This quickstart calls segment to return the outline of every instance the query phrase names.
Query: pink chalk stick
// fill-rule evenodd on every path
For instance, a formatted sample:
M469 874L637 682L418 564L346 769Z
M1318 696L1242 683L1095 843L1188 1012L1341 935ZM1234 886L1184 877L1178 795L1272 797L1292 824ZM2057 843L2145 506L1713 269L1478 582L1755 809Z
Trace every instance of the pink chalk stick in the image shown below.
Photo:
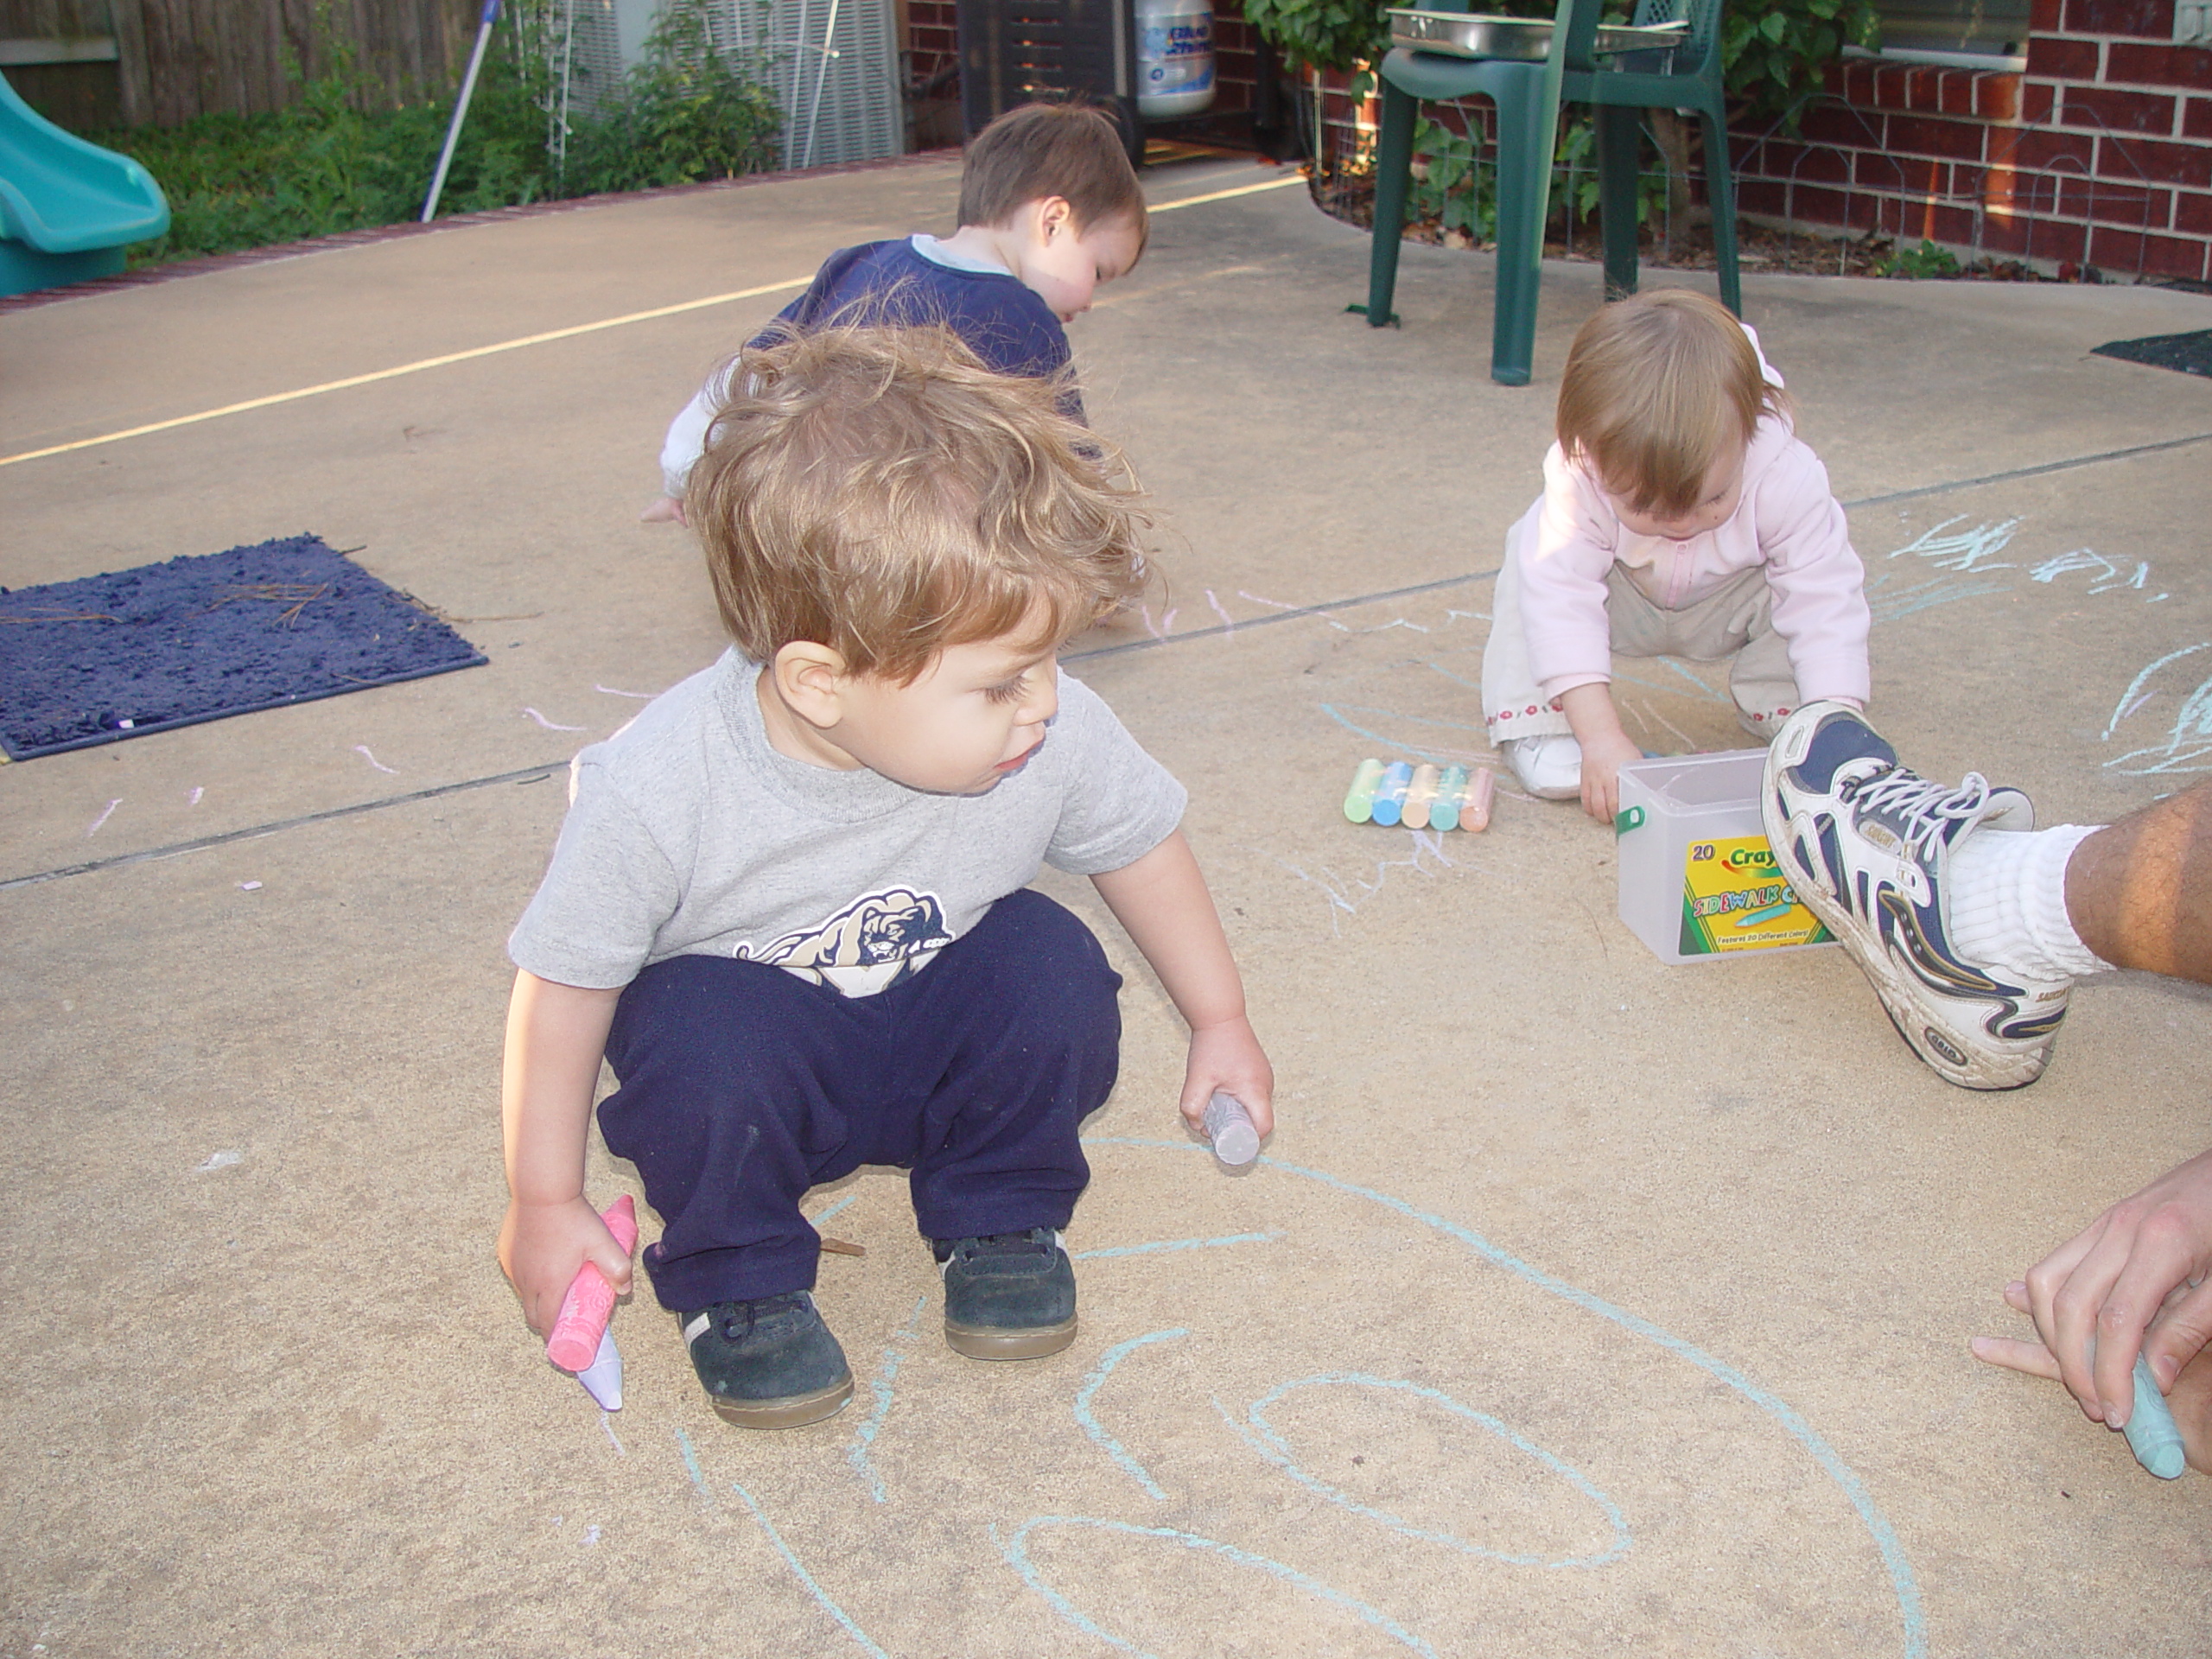
M1489 767L1478 767L1472 772L1460 816L1459 827L1464 830L1478 832L1486 829L1491 817L1496 784L1496 775Z
M569 1287L547 1344L547 1355L554 1364L571 1372L582 1371L592 1364L613 1311L616 1292L596 1266L587 1260ZM638 1235L633 1199L626 1193L601 1214L601 1218L626 1254L634 1248Z

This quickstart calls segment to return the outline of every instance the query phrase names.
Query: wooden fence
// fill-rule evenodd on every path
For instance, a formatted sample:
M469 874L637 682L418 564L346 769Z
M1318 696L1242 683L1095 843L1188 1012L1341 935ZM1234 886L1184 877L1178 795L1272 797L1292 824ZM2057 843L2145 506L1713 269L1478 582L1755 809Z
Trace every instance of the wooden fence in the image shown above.
M396 99L445 91L457 79L474 37L479 0L0 0L0 60L23 95L39 103L32 85L101 76L112 83L114 107L123 124L172 125L207 111L260 112L289 103L300 73L312 76L331 67L334 52L350 45L359 70Z

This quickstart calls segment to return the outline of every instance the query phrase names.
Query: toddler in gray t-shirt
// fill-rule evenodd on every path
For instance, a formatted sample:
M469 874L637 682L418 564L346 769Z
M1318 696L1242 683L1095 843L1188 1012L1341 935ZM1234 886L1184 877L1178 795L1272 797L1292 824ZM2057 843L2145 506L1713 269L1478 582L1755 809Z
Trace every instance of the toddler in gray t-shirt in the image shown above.
M810 1300L819 1240L798 1208L807 1189L871 1162L909 1168L918 1222L944 1274L947 1341L976 1358L1039 1357L1074 1340L1075 1280L1059 1236L1087 1177L1077 1128L1111 1090L1118 1050L1117 979L1082 922L1026 887L1041 863L1089 874L1192 1028L1180 1109L1194 1125L1217 1090L1243 1100L1262 1134L1272 1128L1271 1077L1214 905L1178 824L1185 795L1091 692L1056 669L1064 642L1141 587L1141 512L1094 435L1058 412L1051 384L992 374L946 329L832 329L745 355L688 496L734 651L653 702L629 729L579 755L572 805L545 880L510 941L518 971L508 1022L505 1118L511 1198L499 1252L533 1329L545 1330L582 1262L626 1287L630 1264L582 1192L585 1142L602 1057L620 1084L598 1111L609 1149L633 1160L664 1229L644 1258L716 1411L746 1427L785 1427L830 1415L851 1395L850 1370Z

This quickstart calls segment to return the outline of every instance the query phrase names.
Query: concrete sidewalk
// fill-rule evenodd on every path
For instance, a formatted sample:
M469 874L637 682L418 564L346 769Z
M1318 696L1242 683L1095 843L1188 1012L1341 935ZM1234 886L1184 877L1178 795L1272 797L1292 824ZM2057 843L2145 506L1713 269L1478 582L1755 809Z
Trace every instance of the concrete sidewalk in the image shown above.
M1166 585L1140 622L1080 642L1071 664L1192 791L1187 825L1229 923L1282 1088L1270 1164L1232 1182L1177 1132L1181 1028L1085 883L1039 882L1094 922L1128 980L1122 1084L1091 1128L1095 1179L1068 1238L1083 1281L1083 1335L1055 1360L988 1368L949 1354L899 1173L870 1170L809 1205L868 1255L824 1259L819 1298L860 1384L842 1415L803 1432L748 1435L714 1419L649 1294L618 1315L629 1403L604 1420L528 1335L493 1260L505 936L540 876L563 805L559 766L721 647L689 536L637 525L667 416L834 245L952 222L950 164L779 181L440 232L0 316L0 458L721 293L740 298L0 467L9 588L310 531L456 620L491 666L0 769L0 1035L7 1109L0 1656L205 1654L1516 1655L2203 1655L2212 1482L2154 1482L2055 1389L1976 1365L1967 1338L2018 1330L2000 1287L2104 1205L2209 1141L2206 991L2123 976L2079 990L2050 1075L2018 1096L1955 1092L1913 1062L1840 951L1665 968L1616 921L1613 837L1570 809L1505 798L1487 836L1434 838L1344 823L1336 804L1362 755L1485 753L1474 688L1503 531L1533 496L1566 340L1599 299L1593 265L1548 266L1535 387L1488 382L1489 261L1408 245L1395 331L1363 325L1366 238L1319 214L1296 185L1161 213L1145 262L1074 327L1094 423L1128 444L1164 514ZM1745 304L1847 505L1875 601L1876 716L1916 767L2026 787L2048 823L2111 817L2205 771L2212 384L2086 354L2105 340L2212 327L2212 299L2152 290L1749 277ZM1628 664L1621 702L1651 749L1736 747L1718 675ZM1241 162L1154 174L1160 205L1269 180ZM638 1189L632 1170L594 1152L594 1198ZM131 856L281 823L183 856Z

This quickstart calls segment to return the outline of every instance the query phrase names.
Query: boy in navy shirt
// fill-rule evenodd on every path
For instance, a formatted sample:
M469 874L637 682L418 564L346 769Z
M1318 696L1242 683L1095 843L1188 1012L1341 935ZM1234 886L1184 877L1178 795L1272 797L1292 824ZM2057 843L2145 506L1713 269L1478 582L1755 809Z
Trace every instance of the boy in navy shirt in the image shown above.
M1071 359L1064 324L1090 308L1095 287L1127 273L1141 258L1148 233L1145 200L1113 121L1099 109L1073 105L1029 105L1005 112L976 137L964 156L957 232L943 240L925 233L840 250L826 261L805 292L748 345L757 346L831 322L893 326L938 323L951 328L986 365L1001 373L1045 379L1061 376ZM664 493L641 515L645 522L684 522L684 486L706 443L709 423L730 391L728 365L715 373L671 425L661 455ZM1063 397L1064 413L1083 419L1080 398L1070 384Z

